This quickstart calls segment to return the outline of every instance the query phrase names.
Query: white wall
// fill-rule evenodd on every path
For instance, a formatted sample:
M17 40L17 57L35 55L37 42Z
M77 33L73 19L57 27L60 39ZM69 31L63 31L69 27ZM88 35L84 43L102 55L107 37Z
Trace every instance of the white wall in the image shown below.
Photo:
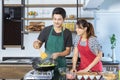
M110 0L109 2L106 0L105 0L101 7L101 10L100 11L96 11L95 14L95 29L97 30L95 30L101 44L102 44L102 48L105 55L106 56L110 55L111 57L112 55L110 40L110 35L111 37L113 33L115 34L117 39L115 51L116 59L120 61L119 59L120 57L119 53L120 55L120 47L119 43L120 45L120 39L119 41L120 37L120 31L119 33L120 29L120 24L119 26L120 20L120 0Z

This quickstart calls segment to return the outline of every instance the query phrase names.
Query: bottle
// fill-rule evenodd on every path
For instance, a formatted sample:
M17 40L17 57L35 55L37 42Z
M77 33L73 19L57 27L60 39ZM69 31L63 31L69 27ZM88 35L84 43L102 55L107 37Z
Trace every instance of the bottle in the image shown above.
M118 80L120 80L120 65L119 63L118 70Z

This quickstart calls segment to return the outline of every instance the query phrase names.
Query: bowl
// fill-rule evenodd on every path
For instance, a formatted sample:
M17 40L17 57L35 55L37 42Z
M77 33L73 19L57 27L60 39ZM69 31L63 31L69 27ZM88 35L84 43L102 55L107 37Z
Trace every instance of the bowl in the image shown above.
M118 76L116 73L112 72L106 72L102 73L102 75L105 80L117 80Z
M95 76L97 80L99 80L101 77L101 75L97 75Z
M82 75L78 75L77 78L77 79L81 80L82 79Z
M95 75L89 75L89 78L92 80L94 79Z
M88 79L89 75L83 75L83 78L86 80Z

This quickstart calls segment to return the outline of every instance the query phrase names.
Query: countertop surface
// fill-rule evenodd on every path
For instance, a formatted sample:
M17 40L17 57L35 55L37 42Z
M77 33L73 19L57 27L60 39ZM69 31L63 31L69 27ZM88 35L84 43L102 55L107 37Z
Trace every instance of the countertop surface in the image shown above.
M4 58L3 61L0 62L0 65L11 65L11 64L15 65L13 64L18 65L25 65L23 64L27 65L25 64L30 65L31 65L31 61L32 62L31 60L33 59L33 57L29 57L28 59L28 57L24 57L20 58L15 57L13 58ZM66 76L61 76L57 70L56 72L55 70L54 75L52 80L66 80ZM102 62L104 66L105 65L117 65L120 63L117 61L115 62ZM70 65L72 64L71 59L73 58L66 58L67 64ZM77 80L76 78L75 80ZM102 78L101 80L103 80Z
M32 62L33 57L4 57L2 61L0 61L0 64L31 64ZM102 61L103 65L118 65L120 62L118 61L113 62L111 61ZM72 58L73 57L66 57L66 61L68 65L72 65L72 60L71 62ZM80 59L78 62L79 65L80 61Z
M60 75L60 74L57 70L55 73L54 71L54 76L52 80L80 80L78 79L77 79L77 75L75 79L67 79L65 74L64 76ZM99 80L104 80L102 76L101 76ZM95 77L94 80L97 80Z

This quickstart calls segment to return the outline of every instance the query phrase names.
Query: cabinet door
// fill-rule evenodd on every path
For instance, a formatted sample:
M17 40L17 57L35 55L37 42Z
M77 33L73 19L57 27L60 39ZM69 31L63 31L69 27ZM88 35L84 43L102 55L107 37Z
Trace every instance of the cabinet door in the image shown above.
M21 22L17 22L16 20L4 20L4 33L3 31L4 37L3 35L4 39L3 44L6 45L21 45Z
M103 70L104 72L108 71L117 72L118 70L118 65L103 65Z
M3 35L2 40L2 48L5 49L7 47L17 47L15 46L20 47L22 46L23 36L21 32L22 28L23 28L23 24L22 17L23 16L22 11L22 7L20 6L6 6L8 7L4 6L3 7L3 24L2 29L3 27L2 32L2 37Z

